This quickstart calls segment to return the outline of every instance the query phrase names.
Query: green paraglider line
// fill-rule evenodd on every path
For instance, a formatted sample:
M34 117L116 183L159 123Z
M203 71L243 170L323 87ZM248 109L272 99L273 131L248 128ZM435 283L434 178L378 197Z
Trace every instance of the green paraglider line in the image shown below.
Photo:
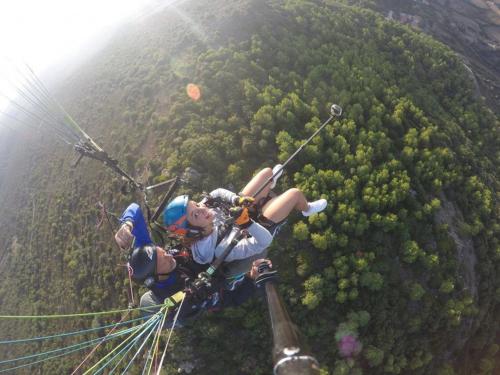
M84 330L68 332L53 335L36 337L23 339L6 340L0 341L0 345L9 344L15 344L31 342L36 341L48 340L56 338L73 336L80 335L108 328L115 326L119 326L124 325L143 320L142 316L141 318L137 318L119 323L115 323Z
M125 374L128 369L137 356L141 351L146 344L153 333L155 333L156 329L163 321L159 316L155 321L151 328L148 328L149 332L146 337L141 341L143 341L125 368L122 372L122 374ZM125 354L126 354L130 351L139 340L139 336L135 341L130 347ZM110 374L114 372L121 360L120 360L111 371ZM125 355L121 358L125 358Z
M19 366L0 370L2 372L13 369L28 366L48 360L54 358L62 356L92 346L97 342L102 340L102 338L98 338L72 345L62 348L60 348L45 352L33 354L27 356L1 361L0 360L0 364L2 364L20 361L36 357L40 357L46 355L60 352L65 351L64 353L54 356L50 356L41 360L40 360ZM109 336L106 341L125 335L131 332L134 332L142 328L145 323L144 324L136 327L125 329Z
M36 87L41 93L43 95L57 106L60 111L69 122L66 124L71 126L73 129L82 134L87 138L90 138L78 125L65 110L59 102L54 98L52 96L41 81L34 72L28 64L26 67L30 73L33 80L33 82L27 81L31 83L32 87Z
M40 125L44 124L48 127L60 138L66 143L71 144L80 155L79 159L74 166L85 156L97 160L101 162L126 180L136 189L145 192L144 187L125 171L119 167L118 161L110 157L78 124L64 108L51 94L34 72L29 65L24 64L23 69L16 67L17 72L22 80L17 86L9 79L14 88L22 100L22 104L0 92L10 103L11 106L28 118L24 121L14 116L10 115L8 116L23 124L32 128L38 128L34 125L29 123L33 121ZM4 110L2 114L8 114Z
M121 353L129 346L124 344L131 339L139 332L139 330L135 331L121 343L105 356L85 372L83 375L85 375L91 372L100 364L113 354L116 350L120 349L124 345L126 346L123 348L95 372L92 374L96 374L106 367L109 364ZM156 314L151 316L148 321L143 324L142 328L142 332L139 337L143 335L143 333L149 329L159 318L158 314L164 310L162 309ZM133 342L135 342L136 338Z
M0 373L13 370L31 366L40 363L42 363L48 360L57 358L62 357L88 347L93 346L93 344L88 345L81 348L74 349L64 353L48 357L44 359L17 366L0 370Z
M18 87L9 79L7 79L9 82L16 90L26 102L30 103L33 107L38 109L50 122L46 122L48 126L59 132L63 133L64 127L76 140L80 139L78 133L68 127L59 116L57 112L52 110L50 103L46 102L51 99L43 97L43 92L41 93L25 75L17 67L17 70L21 76L25 81Z
M136 308L120 309L106 311L96 312L80 313L66 314L44 315L0 315L0 319L52 319L63 318L91 316L114 314L130 311L136 311L134 310L140 311L154 308L164 306L164 304L157 304L159 305L149 306L147 308L141 307Z

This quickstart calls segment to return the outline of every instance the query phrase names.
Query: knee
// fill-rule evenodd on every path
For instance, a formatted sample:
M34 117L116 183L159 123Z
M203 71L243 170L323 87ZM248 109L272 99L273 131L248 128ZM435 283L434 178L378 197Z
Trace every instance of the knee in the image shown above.
M160 303L160 302L153 293L152 291L148 291L141 296L140 301L140 307L143 308L147 307L154 306Z
M160 310L160 306L156 306L161 303L152 292L153 291L148 291L141 296L139 307L142 309L141 312L142 317L147 318L149 317Z
M298 202L305 198L303 193L300 189L296 188L292 188L288 190L285 193L289 201Z
M285 192L291 196L295 197L299 197L303 196L303 194L301 190L297 188L292 188L288 190Z
M268 167L263 169L258 173L261 175L267 178L271 177L273 173L271 168Z

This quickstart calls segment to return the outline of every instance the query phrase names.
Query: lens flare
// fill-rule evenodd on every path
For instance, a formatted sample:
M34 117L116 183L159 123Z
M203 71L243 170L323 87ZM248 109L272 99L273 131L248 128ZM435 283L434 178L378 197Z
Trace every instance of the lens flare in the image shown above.
M359 342L355 336L351 335L347 335L345 336L344 336L339 340L338 345L339 351L342 357L346 357L350 358L356 356L360 352L362 347L360 342Z
M187 95L194 101L196 101L200 99L201 97L201 92L200 87L196 85L197 84L189 83L186 88Z
M358 338L358 334L356 331L356 327L351 324L347 323L341 323L337 329L335 336L340 355L344 358L352 358L356 356L360 353L362 349L362 345Z

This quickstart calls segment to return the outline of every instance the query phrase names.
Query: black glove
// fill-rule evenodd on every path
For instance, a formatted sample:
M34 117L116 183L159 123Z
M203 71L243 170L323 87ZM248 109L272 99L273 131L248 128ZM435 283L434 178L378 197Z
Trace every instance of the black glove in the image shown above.
M233 204L237 206L246 207L248 207L254 204L255 200L253 197L247 196L239 196L235 197Z
M208 297L210 290L211 284L207 281L206 277L207 275L203 272L199 274L198 279L187 281L187 290L190 295L195 303L200 303L204 301Z

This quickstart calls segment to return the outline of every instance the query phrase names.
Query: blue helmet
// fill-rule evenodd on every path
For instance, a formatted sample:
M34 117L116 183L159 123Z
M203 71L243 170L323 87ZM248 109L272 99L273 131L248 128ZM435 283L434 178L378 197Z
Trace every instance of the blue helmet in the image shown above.
M186 213L188 203L189 199L188 195L182 195L173 199L167 206L163 213L163 220L164 224L169 231L182 236L186 235L188 231L188 223Z

